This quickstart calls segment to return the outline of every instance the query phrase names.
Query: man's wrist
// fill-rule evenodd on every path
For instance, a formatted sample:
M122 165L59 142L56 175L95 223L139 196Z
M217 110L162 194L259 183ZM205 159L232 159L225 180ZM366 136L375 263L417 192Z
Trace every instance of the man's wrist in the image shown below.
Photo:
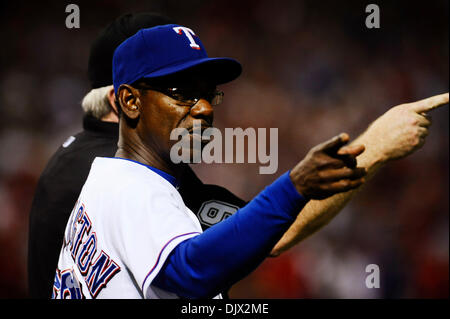
M351 144L361 144L365 146L365 151L361 155L357 157L357 166L365 168L367 170L367 174L369 175L383 166L388 162L388 158L384 154L377 146L375 139L367 138L367 134L363 134Z

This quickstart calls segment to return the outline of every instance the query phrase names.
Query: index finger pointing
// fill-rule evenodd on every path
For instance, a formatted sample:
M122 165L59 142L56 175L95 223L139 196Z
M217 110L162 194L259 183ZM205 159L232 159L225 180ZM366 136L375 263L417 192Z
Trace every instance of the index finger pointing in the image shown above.
M416 102L410 103L412 109L418 113L422 112L426 112L436 108L449 102L449 93L443 93L445 94L436 95Z
M365 148L365 146L363 145L352 145L350 146L345 146L339 149L337 153L337 155L344 155L357 156L364 152Z
M316 150L320 151L335 150L337 151L340 147L346 144L349 140L349 135L346 133L342 133L332 138L331 139L320 144L316 147Z

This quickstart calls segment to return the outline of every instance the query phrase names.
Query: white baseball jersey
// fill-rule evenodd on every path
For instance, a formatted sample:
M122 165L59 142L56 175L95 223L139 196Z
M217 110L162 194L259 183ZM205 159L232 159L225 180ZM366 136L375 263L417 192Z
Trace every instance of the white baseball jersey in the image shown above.
M175 294L167 292L152 285L153 280L160 270L170 252L181 242L201 233L202 229L195 215L185 206L181 197L173 184L174 179L166 174L157 172L142 164L127 159L97 157L94 161L87 179L67 224L54 282L52 298L178 298Z

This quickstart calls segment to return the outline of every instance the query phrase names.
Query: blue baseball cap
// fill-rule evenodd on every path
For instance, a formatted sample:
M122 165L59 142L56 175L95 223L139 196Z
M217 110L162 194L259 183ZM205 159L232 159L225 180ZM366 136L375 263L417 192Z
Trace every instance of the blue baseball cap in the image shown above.
M231 81L238 77L242 71L240 63L233 59L224 57L209 58L205 49L199 38L191 29L175 24L169 24L140 30L118 46L114 53L113 60L113 82L115 94L121 84L131 84L142 78L151 79L173 75L181 72L199 68L209 81L213 81L215 85L226 83Z

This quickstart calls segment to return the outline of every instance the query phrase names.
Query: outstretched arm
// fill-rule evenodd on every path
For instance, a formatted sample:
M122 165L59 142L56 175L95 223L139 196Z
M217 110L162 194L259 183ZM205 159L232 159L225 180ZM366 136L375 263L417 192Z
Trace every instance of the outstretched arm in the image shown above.
M358 157L358 166L367 169L366 181L373 177L380 168L390 161L405 157L421 147L425 142L425 138L428 134L428 128L431 124L430 117L426 115L428 111L448 103L450 94L446 93L415 102L396 106L392 108L372 123L364 133L348 146L341 149L339 153L357 154L357 144L363 144L367 150ZM344 193L340 193L322 200L311 200L303 209L294 222L272 250L271 256L277 256L306 238L330 222L362 187L362 186Z
M289 172L283 175L232 216L210 228L200 235L186 240L174 248L152 283L155 286L183 297L192 298L200 298L211 297L238 281L259 265L268 255L273 246L292 223L308 199L323 199L339 192L350 190L362 184L364 180L365 170L354 167L356 160L350 157L342 158L336 154L340 148L348 142L349 138L347 134L342 134L311 149L304 159ZM349 168L347 162L354 168Z

